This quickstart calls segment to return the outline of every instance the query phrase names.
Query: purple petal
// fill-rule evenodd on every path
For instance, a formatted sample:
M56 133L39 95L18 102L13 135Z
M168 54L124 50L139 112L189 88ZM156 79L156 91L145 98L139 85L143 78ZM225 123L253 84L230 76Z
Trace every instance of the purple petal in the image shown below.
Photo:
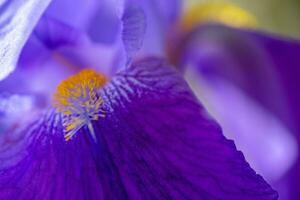
M33 123L27 128L20 131L16 131L13 138L10 134L8 138L2 138L1 145L1 152L0 195L1 199L56 199L102 199L103 192L101 189L100 180L97 174L96 166L91 153L90 144L85 140L78 138L77 142L66 143L64 140L61 127L58 122L59 117L50 112L38 121Z
M40 0L29 0L25 1L9 0L5 0L7 1L2 1L0 9L0 25L1 29L0 46L1 51L0 54L1 61L0 63L1 67L0 74L0 80L4 79L4 78L14 70L21 50L23 46L27 40L31 32L41 15L49 4L50 0L38 1Z
M99 4L97 0L91 0L87 1L83 0L76 0L76 4L73 0L52 0L52 1L49 7L46 12L47 16L49 16L56 19L61 21L61 22L70 26L78 29L82 31L85 30L91 19L95 13L96 9L97 8ZM103 2L106 0L103 0L99 2Z
M141 44L145 27L144 16L143 12L135 6L135 9L132 9L133 5L127 1L119 0L103 0L99 2L95 1L92 1L87 4L85 1L80 1L75 4L71 1L54 1L47 11L47 15L60 21L87 34L92 42L102 44L111 45L117 42L119 35L121 40L124 36L125 49L128 45L132 52L134 46L137 50Z
M20 63L23 65L31 64L40 58L36 56L36 52L40 51L40 45L36 45L36 39L49 50L49 54L58 54L70 62L73 66L82 67L88 66L94 68L109 75L113 74L119 68L125 67L126 63L129 63L137 51L141 48L145 29L145 19L143 11L136 6L129 5L124 8L123 15L118 12L116 8L107 11L118 21L118 28L113 32L116 32L107 34L110 36L114 34L119 36L111 43L106 43L99 40L105 40L105 36L103 34L103 29L98 27L107 27L106 23L110 23L102 15L97 17L97 22L92 25L99 30L100 30L101 34L95 32L96 36L91 36L91 32L72 27L53 17L48 13L41 19L36 28L29 41L26 45L22 55ZM98 55L102 55L100 59Z
M207 80L205 75L201 75L195 70L187 69L186 73L186 77L195 92L208 110L222 126L225 135L235 141L237 148L242 150L247 160L255 170L264 176L271 184L281 179L293 165L297 157L298 151L298 146L292 133L283 122L279 120L276 116L250 97L246 93L236 86L229 82L221 78L216 78Z
M123 44L119 46L117 45L110 46L99 44L95 44L89 40L85 33L74 28L55 19L45 15L41 19L35 29L25 46L18 62L18 69L5 80L0 83L1 93L5 92L11 94L41 95L44 95L46 100L50 99L48 95L52 95L58 83L69 75L75 73L85 67L94 68L103 73L109 76L115 73L117 68L125 65L125 57L123 62L116 64L116 61L120 62L120 48L123 49ZM142 15L140 10L131 12L125 10L126 16L124 16L124 36L126 43L125 47L128 47L128 51L132 55L141 46L141 37L137 35L143 32L144 26L140 26L139 14ZM136 11L138 15L134 15ZM102 57L99 59L99 54Z
M281 131L281 142L276 145L276 150L273 154L282 148L282 157L288 160L285 164L286 169L280 173L280 177L286 173L286 176L272 183L275 187L279 189L279 193L283 199L299 199L298 185L298 181L300 177L300 161L297 149L300 143L300 128L299 124L300 114L300 97L297 91L297 85L299 85L299 65L300 43L296 41L268 35L251 31L239 30L221 26L204 26L200 27L188 36L184 55L183 61L195 66L198 73L207 82L211 85L217 85L218 80L228 83L237 89L248 99L264 109L265 113L269 113L269 121L276 122L277 125L284 126L287 131ZM220 103L223 107L235 112L236 118L241 117L240 109L232 108L232 104L227 104L223 99L228 97L228 94L214 100ZM256 142L266 146L267 142L278 138L278 129L268 133L260 133L265 135L269 135L269 139L264 145L261 140ZM248 130L253 130L252 122L257 118L243 116L244 121L249 124ZM266 162L260 159L260 155L268 152L259 152L256 156L257 162ZM276 165L270 169L275 173L282 165L277 167ZM240 136L234 137L237 141L246 132L240 132ZM214 93L218 93L221 89L214 86ZM290 142L286 143L288 137L293 139ZM236 99L231 101L236 103L240 99ZM263 136L256 136L251 134L257 138ZM246 147L239 147L243 150Z
M161 16L160 19L164 27L162 27L163 29L168 27L165 26L169 26L171 25L177 21L180 14L181 14L183 3L181 0L165 0L167 1L154 0L152 4L158 15Z
M42 90L38 88L39 92L53 94L53 91L58 83L69 75L73 74L86 67L94 68L103 73L110 75L113 71L112 69L117 58L119 48L101 45L92 44L84 33L48 16L43 16L25 46L20 57L18 64L18 69L8 78L9 80L4 83L0 83L0 88L5 88L5 90L17 90L25 92L32 91L36 91L35 87L45 86ZM19 81L25 82L21 85L13 84ZM31 74L31 79L28 79L28 74ZM99 54L102 57L99 59Z
M233 142L224 137L220 128L207 114L203 107L199 104L182 78L178 73L160 59L150 58L139 62L119 73L99 93L105 101L107 116L93 123L97 139L96 143L90 138L87 130L83 128L71 142L64 142L60 119L58 115L50 113L19 132L2 137L0 153L0 199L20 199L24 198L37 199L163 199L265 199L277 199L277 195L263 179L252 170L245 160L241 152L237 151Z
M55 19L47 16L43 16L35 28L34 32L34 36L36 36L44 45L50 49L56 49L60 47L74 45L72 46L77 45L84 40L84 36L82 32L67 25L58 20Z
M77 65L77 60L68 58L62 48L62 47L67 48L69 43L73 47L78 45L70 40L68 41L63 38L58 36L62 32L71 35L69 29L56 21L51 22L43 16L42 21L45 19L47 20L46 24L52 24L43 26L50 30L48 35L43 32L37 32L37 28L32 34L23 49L18 62L18 66L14 72L4 80L0 82L0 91L12 94L23 94L30 95L34 93L38 93L46 96L50 101L49 95L52 95L57 85L60 81L82 69L82 65ZM41 43L40 37L41 38L48 42ZM58 30L54 34L54 30Z
M116 42L121 31L122 22L121 21L121 14L124 8L123 1L123 0L103 0L99 2L98 3L95 9L94 13L89 21L86 29L88 34L93 42L98 43L110 45L115 43Z

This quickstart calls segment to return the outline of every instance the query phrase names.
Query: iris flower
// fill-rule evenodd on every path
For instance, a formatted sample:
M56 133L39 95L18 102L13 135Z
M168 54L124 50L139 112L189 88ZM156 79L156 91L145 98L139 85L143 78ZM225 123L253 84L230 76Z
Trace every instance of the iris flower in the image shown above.
M220 127L210 116L192 92L180 73L163 59L147 55L147 44L151 50L151 40L158 41L151 37L153 25L160 24L157 34L168 24L174 8L168 4L162 9L162 4L158 1L101 1L86 7L85 1L78 1L76 5L71 1L54 1L47 9L44 15L38 20L49 2L45 1L30 0L25 3L20 1L7 1L1 5L2 32L1 37L2 64L1 69L1 83L2 102L6 102L2 109L2 130L0 141L0 199L136 199L239 199L271 200L279 198L277 194L264 179L253 170L246 161L242 153L236 149L234 142L225 138ZM18 97L12 105L19 105L13 116L9 106L13 96ZM146 45L141 49L140 57L135 52L142 47L143 37ZM170 15L162 15L160 11L168 8ZM159 48L154 45L152 53L160 54ZM151 18L151 12L159 18Z
M296 40L257 30L255 26L255 18L250 14L231 4L217 3L215 4L203 4L193 9L198 15L188 13L177 29L178 33L173 35L170 39L171 58L173 62L185 75L194 91L203 102L205 106L221 125L227 137L232 139L236 142L238 149L242 150L247 160L255 170L262 174L279 193L280 199L300 200L299 187L299 129L299 93L297 88L299 80L299 63L300 43Z

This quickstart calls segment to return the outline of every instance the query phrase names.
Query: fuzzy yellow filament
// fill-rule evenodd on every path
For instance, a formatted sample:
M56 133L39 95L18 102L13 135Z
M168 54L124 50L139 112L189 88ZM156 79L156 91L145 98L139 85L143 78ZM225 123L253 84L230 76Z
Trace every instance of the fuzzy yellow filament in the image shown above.
M63 123L65 136L65 140L68 141L84 126L87 126L94 140L97 141L95 133L92 124L92 120L97 120L101 117L105 117L105 112L103 109L103 99L97 94L97 90L102 87L103 87L107 80L105 76L94 71L89 69L85 69L75 75L68 78L60 83L54 96L54 105L63 116Z

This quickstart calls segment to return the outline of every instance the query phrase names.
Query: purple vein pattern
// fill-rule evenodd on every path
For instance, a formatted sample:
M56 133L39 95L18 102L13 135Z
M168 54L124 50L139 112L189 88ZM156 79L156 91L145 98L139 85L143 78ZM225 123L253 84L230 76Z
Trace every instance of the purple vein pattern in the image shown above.
M51 110L40 116L38 120L32 122L29 126L17 129L20 131L7 132L0 142L0 199L17 200L22 199L72 199L76 200L89 199L141 199L146 200L151 199L240 200L274 200L278 198L276 192L258 175L249 166L241 152L237 151L234 143L224 137L220 128L208 115L202 105L198 102L181 76L171 67L162 60L154 58L149 58L138 62L117 74L110 81L99 93L104 99L107 116L93 123L98 142L92 140L87 128L82 128L74 139L69 142L64 141L60 115Z

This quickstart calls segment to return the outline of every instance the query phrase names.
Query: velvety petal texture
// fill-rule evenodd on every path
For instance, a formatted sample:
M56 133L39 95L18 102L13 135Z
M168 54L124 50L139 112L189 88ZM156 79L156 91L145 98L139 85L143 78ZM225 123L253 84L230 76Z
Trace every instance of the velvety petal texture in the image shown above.
M93 122L97 140L93 140L90 135L88 129L82 128L70 142L65 142L63 134L60 115L49 110L37 121L33 121L30 126L11 131L1 138L0 153L0 199L7 199L154 199L230 199L273 200L277 199L277 195L263 179L253 171L245 160L241 152L237 151L233 142L224 137L220 128L208 115L202 106L198 102L181 76L171 67L160 59L148 58L134 64L127 69L119 72L99 93L103 98L107 116Z
M16 66L19 55L21 50L31 33L31 32L42 14L48 5L51 0L45 0L41 1L37 0L29 0L25 1L19 0L5 0L1 2L0 11L0 29L1 27L0 36L0 66L0 80L4 79L5 77L13 71Z

